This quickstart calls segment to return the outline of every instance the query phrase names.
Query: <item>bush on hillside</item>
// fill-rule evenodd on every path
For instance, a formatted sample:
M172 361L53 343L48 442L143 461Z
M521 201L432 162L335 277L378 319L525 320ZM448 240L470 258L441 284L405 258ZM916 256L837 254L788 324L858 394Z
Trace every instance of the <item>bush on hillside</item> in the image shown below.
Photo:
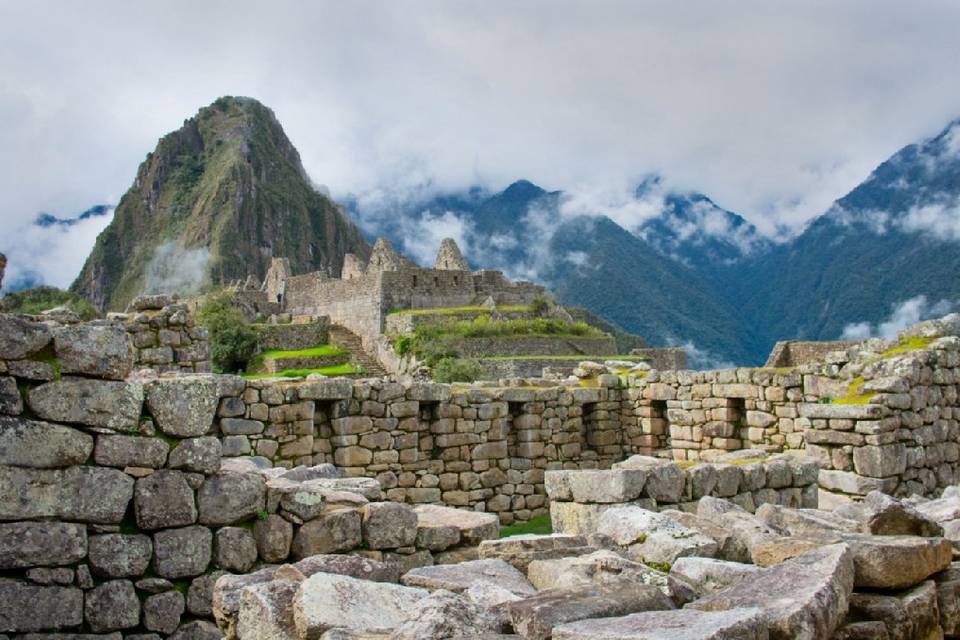
M530 309L532 314L537 317L542 317L547 315L551 306L549 301L545 297L538 296L531 302Z
M232 296L226 292L209 295L199 309L198 324L209 329L211 356L214 368L220 373L232 373L246 370L257 349L257 334L245 319L240 311L233 305Z
M444 383L463 382L474 382L482 377L482 370L480 365L476 360L470 359L462 359L451 357L444 357L439 360L433 368L433 377L436 382Z
M16 313L34 315L56 307L65 307L76 313L84 321L97 317L97 310L88 300L75 293L48 286L40 286L13 293L9 293L0 299L0 311L8 313Z

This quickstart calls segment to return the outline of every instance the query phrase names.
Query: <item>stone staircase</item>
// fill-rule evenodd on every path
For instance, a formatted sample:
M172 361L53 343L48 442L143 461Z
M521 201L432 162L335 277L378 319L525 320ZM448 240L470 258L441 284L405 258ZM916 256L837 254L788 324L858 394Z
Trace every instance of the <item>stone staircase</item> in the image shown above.
M350 352L351 356L351 361L361 365L365 372L359 377L379 377L387 375L386 371L378 360L364 349L360 337L348 329L340 325L332 325L329 330L329 342Z

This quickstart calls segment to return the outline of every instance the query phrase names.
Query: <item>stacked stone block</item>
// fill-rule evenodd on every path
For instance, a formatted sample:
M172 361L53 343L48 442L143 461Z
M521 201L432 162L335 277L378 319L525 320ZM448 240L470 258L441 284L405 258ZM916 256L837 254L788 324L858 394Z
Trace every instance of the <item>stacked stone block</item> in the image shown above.
M208 373L212 371L211 365L208 329L196 325L187 305L178 302L176 296L151 295L137 297L131 303L126 313L111 313L108 317L111 321L121 323L130 335L135 349L135 362L138 368L148 368L163 373L175 372L188 373Z

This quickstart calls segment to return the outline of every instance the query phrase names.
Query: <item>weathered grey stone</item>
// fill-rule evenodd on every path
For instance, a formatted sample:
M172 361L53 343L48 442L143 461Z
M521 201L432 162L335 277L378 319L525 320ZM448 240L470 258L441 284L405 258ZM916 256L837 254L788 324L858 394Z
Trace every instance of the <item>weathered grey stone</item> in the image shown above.
M681 501L685 483L684 471L675 463L652 457L635 455L622 462L613 465L613 469L623 469L646 470L648 474L645 486L645 494L659 503L677 503Z
M199 522L208 525L222 525L238 523L250 519L265 508L266 486L262 476L251 474L241 474L229 472L221 472L206 478L198 492Z
M28 320L22 317L11 314L0 314L0 359L16 360L43 349L50 341L52 337L50 330L46 325Z
M609 550L600 550L588 555L546 560L537 560L530 563L527 573L530 582L539 590L558 588L570 588L584 585L603 584L627 580L635 583L656 586L678 606L695 599L696 594L691 587L684 582L641 563L629 560Z
M203 573L210 563L212 551L212 533L204 526L190 526L182 528L160 531L154 534L154 557L153 561L154 571L162 577L173 579L197 576Z
M461 592L478 583L488 583L496 585L518 595L524 596L534 594L536 590L523 574L511 565L499 559L483 559L455 564L430 566L413 569L401 577L402 584L430 589L443 589L455 592Z
M308 521L314 519L322 513L326 504L325 497L330 491L326 489L307 486L303 483L298 483L295 487L289 490L284 489L280 501L280 508L303 521ZM271 481L268 485L268 490L272 490L278 481Z
M816 535L824 533L848 532L853 533L859 531L861 526L859 522L844 517L833 512L810 509L793 509L771 504L764 504L756 510L755 517L772 529L783 535L802 536L811 534Z
M759 544L781 536L762 521L736 504L730 501L709 497L704 497L697 504L697 516L713 522L727 529L732 539L724 545L722 558L726 560L745 562L751 562L752 549Z
M122 468L129 467L140 467L160 469L166 464L169 447L164 441L158 438L120 435L98 435L94 452L94 460L98 465Z
M142 578L134 583L137 590L153 594L174 590L175 586L171 581L161 578Z
M219 401L219 384L214 376L187 376L178 378L159 379L146 384L146 403L158 427L166 434L184 438L204 435L210 430Z
M193 615L207 617L211 616L213 612L213 607L212 605L214 586L217 580L224 575L229 575L225 572L216 570L197 577L192 580L187 593L186 605L189 612Z
M317 573L305 580L300 586L293 603L294 620L299 638L316 638L332 627L341 627L358 632L393 629L404 621L407 613L415 603L429 594L426 590L380 582L360 580L346 576L323 573Z
M19 415L23 410L23 403L21 395L14 378L9 376L0 376L0 414Z
M169 637L169 640L221 640L223 636L214 624L205 621L193 621L180 626L176 632Z
M77 587L39 586L8 578L0 578L0 633L54 630L81 625L83 621L83 592Z
M417 525L415 546L422 549L426 549L430 551L441 551L457 545L460 541L460 531L457 527L449 525L440 525L434 524L420 520Z
M146 598L143 603L143 625L149 630L165 634L172 634L179 626L181 617L185 610L185 598L179 591L168 591L168 592L152 595Z
M87 542L86 527L77 524L53 522L15 522L0 524L0 569L14 569L31 567L68 565L82 560L87 554Z
M89 540L89 561L92 572L97 575L109 578L134 577L142 575L146 570L152 557L153 547L151 540L148 536L137 534L118 534L92 535Z
M413 507L418 519L418 526L453 526L459 530L462 542L466 545L478 545L482 540L497 539L499 535L499 519L496 514L469 511L431 504L422 504Z
M301 400L338 400L351 398L353 394L353 381L343 378L331 378L333 379L312 380L300 385L298 389L298 394Z
M246 529L238 527L224 527L216 531L214 542L214 557L216 565L226 570L237 573L245 573L252 568L257 559L257 546L253 534Z
M630 554L643 560L671 564L679 557L690 556L699 556L712 557L717 553L718 546L716 541L694 530L681 525L667 516L633 506L627 506L606 511L601 517L598 532L610 536L617 544L628 546Z
M805 403L798 406L801 417L821 419L842 419L865 420L875 420L883 417L887 409L883 405L871 404L822 404Z
M405 619L390 637L390 640L473 640L500 632L500 623L494 616L464 597L444 590L439 590L413 604Z
M888 638L892 640L911 640L915 638L940 638L944 636L941 628L936 584L932 581L927 581L905 592L889 594L871 593L853 593L850 602L850 618L868 620L881 622Z
M553 628L553 640L768 640L770 636L763 622L760 610L755 608L737 608L722 612L704 612L686 609L678 611L646 612L620 617L589 619L566 624Z
M221 432L225 435L254 435L262 433L265 427L264 423L258 420L254 420L235 418L224 418L220 420Z
M764 570L749 580L743 581L689 604L688 608L706 611L724 611L744 607L758 607L769 630L771 640L816 640L829 637L842 621L846 613L854 581L854 569L852 555L847 547L841 544L825 546L783 563Z
M140 623L140 603L135 591L133 583L128 580L112 580L101 584L85 594L84 612L86 620L91 630L97 633L107 632L135 627Z
M919 512L907 503L898 500L880 492L875 491L868 494L864 502L869 510L869 514L863 526L864 532L876 535L914 535L926 537L942 536L944 532L941 526Z
M554 491L560 491L564 493L568 490L573 501L581 503L617 503L628 502L640 497L647 479L648 471L644 469L616 469L612 470L552 471L546 471L544 480L546 485L548 476Z
M902 474L906 467L906 447L900 442L892 444L879 446L869 446L855 447L853 453L853 461L856 472L861 475L876 478L883 478Z
M134 431L138 428L143 400L143 388L141 384L115 381L97 380L73 377L65 377L59 380L46 383L30 390L27 397L30 408L42 419L58 422L76 423L88 426L99 427L120 431Z
M598 531L600 518L605 511L623 506L618 504L583 504L572 502L550 502L550 513L553 532L574 535L584 535ZM655 506L651 500L649 506Z
M679 558L671 567L669 575L677 577L692 585L701 596L720 590L756 576L761 569L753 565L710 558L690 557Z
M56 468L82 464L86 461L93 449L93 437L75 429L45 422L5 417L0 416L0 464L15 466L41 468Z
M137 480L134 495L135 514L138 526L142 529L150 530L182 526L192 524L197 521L197 510L193 491L184 472L163 469Z
M133 369L135 358L133 345L129 336L121 325L83 323L53 328L53 336L56 355L63 373L75 373L122 381Z
M26 571L26 578L31 582L43 585L71 585L74 581L74 571L70 568L34 568Z
M293 524L276 514L271 514L263 519L258 519L254 525L254 537L259 555L264 562L271 563L282 562L288 557L293 539Z
M412 508L406 505L390 502L370 503L364 506L362 512L362 530L363 540L366 546L371 549L383 549L404 547L412 545L416 541L418 517Z
M529 534L512 536L495 540L484 540L479 547L479 556L484 559L502 559L524 573L532 561L588 554L598 549L589 544L585 536L561 534L537 535Z
M865 477L851 471L844 471L824 469L819 474L819 486L829 491L839 491L844 493L865 496L870 492L876 490L883 492L892 491L896 486L896 479L885 479Z
M0 520L19 520L53 518L71 521L106 524L119 523L123 518L133 493L133 479L119 470L82 466L59 469L44 470L0 466Z
M344 509L330 512L301 526L296 533L291 548L291 553L295 559L301 559L312 555L345 552L360 546L362 540L361 517L360 512L350 509Z
M170 454L168 464L170 468L209 474L214 473L219 470L222 451L221 442L215 437L209 436L182 440Z
M841 534L839 538L849 546L856 571L855 583L858 588L902 589L915 585L949 566L952 558L952 546L948 540L941 538L921 538L909 536L872 536L853 534Z
M242 591L237 617L237 636L242 639L247 638L255 638L263 640L294 640L297 636L291 604L300 586L303 576L290 576L288 571L285 576L277 575L273 581L250 585Z
M397 563L376 561L359 555L333 554L312 555L292 565L306 577L312 576L316 573L329 573L348 576L360 579L382 582L396 583L400 580L401 568Z
M666 611L674 608L672 602L656 587L625 581L621 584L610 583L602 585L582 586L566 589L549 589L518 601L508 603L504 605L509 612L515 631L528 640L544 640L550 638L554 628L565 623L592 618L607 618L645 611Z

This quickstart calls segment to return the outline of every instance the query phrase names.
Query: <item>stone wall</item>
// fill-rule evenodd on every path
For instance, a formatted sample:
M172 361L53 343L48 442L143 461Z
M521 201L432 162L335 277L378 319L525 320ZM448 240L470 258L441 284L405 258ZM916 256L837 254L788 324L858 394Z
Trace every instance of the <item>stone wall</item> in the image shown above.
M631 355L644 357L646 361L652 368L660 370L681 370L687 368L687 355L685 349L678 347L645 347L631 350Z
M514 337L484 338L456 338L448 340L444 343L463 357L542 355L564 356L578 354L588 357L612 356L616 355L616 343L612 337L583 337L579 336L563 337L531 337L518 336Z
M240 377L196 374L162 377L153 372L137 372L132 336L121 324L99 322L53 327L18 316L0 315L0 633L147 634L177 638L220 637L211 621L213 583L225 573L246 573L272 563L311 558L296 565L305 575L319 571L342 572L351 561L324 554L357 553L364 570L397 577L408 569L470 552L482 539L497 537L497 518L484 514L468 514L385 502L378 482L363 478L342 478L332 465L290 470L258 468L255 459L221 461L231 434L250 430L242 397L249 397L247 383ZM216 606L222 631L230 625L228 602ZM309 423L305 406L301 414L288 416L295 430ZM269 390L260 399L271 403Z
M154 369L159 372L208 373L211 369L208 330L197 326L187 304L179 302L175 296L153 295L137 297L126 313L112 313L107 317L110 321L122 324L131 337L135 352L135 364L139 367Z
M844 349L860 344L863 340L827 341L823 342L801 341L777 341L764 366L769 368L792 367L819 362L829 353Z
M310 348L320 344L328 344L330 321L327 316L315 316L309 318L310 322L300 322L281 324L257 324L253 325L258 337L258 347L259 351L276 350L296 350Z

